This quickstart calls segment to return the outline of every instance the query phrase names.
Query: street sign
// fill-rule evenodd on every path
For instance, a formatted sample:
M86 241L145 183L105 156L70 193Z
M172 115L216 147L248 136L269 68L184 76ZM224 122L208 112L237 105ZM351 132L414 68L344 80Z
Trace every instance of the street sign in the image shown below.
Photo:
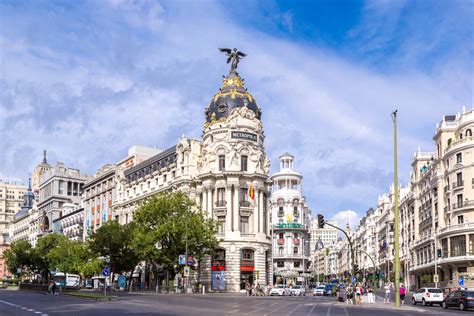
M185 266L184 269L184 275L185 277L189 277L190 272L190 268L189 266Z
M436 273L433 277L433 281L434 283L438 283L439 281L439 277Z
M458 285L460 286L464 286L464 279L462 277L458 277Z
M104 268L102 271L102 275L106 277L110 275L110 272L108 268Z
M356 284L357 280L357 279L354 275L352 278L352 284Z
M185 265L186 263L186 256L184 255L179 255L178 262L179 265Z

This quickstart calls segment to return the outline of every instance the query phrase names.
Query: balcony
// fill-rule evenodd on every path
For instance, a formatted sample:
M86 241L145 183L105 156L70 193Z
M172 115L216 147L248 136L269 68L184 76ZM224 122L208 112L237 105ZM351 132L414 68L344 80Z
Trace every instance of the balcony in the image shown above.
M444 192L446 193L450 191L449 189L449 185L446 185L444 188Z
M302 258L302 254L300 253L296 254L274 254L274 259L287 258Z
M444 211L445 213L450 212L450 208L449 205L448 205L444 207Z
M462 180L460 181L458 181L452 184L452 188L453 190L455 189L459 189L463 187L464 185L464 181Z
M298 239L293 239L293 244L295 245L299 245L300 244L300 240Z
M280 210L277 215L279 217L283 217L284 216L284 212L280 212Z
M428 217L421 221L422 222L418 225L421 227L424 226L429 223L430 225L432 222L432 217L430 217L432 216Z
M466 201L461 201L458 203L456 203L452 204L452 209L453 211L458 210L463 208L472 207L474 206L474 200L464 200Z
M251 202L249 201L240 201L240 206L245 207L251 207Z
M277 239L277 244L280 245L284 245L285 243L285 239L283 238L279 238L281 239Z
M471 223L466 223L454 225L449 225L451 226L444 227L439 230L438 238L441 238L442 236L452 232L454 233L471 232L474 228L474 222L469 222Z
M218 207L225 207L226 205L226 201L224 200L219 200L215 202L215 206Z

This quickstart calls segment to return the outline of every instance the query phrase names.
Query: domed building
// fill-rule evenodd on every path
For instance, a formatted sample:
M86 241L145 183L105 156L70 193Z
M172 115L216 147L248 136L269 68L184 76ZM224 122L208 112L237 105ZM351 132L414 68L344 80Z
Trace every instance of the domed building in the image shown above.
M273 270L276 283L289 285L300 284L305 284L309 276L309 269L311 260L310 247L310 230L311 212L307 205L305 198L302 192L302 182L303 176L293 169L294 156L288 153L284 153L280 158L280 170L271 176L272 185L271 206L272 217L273 263Z
M255 100L245 87L244 81L235 70L236 66L234 63L229 73L224 77L222 86L212 98L204 113L205 117L202 139L182 137L176 145L165 150L135 166L124 171L121 180L117 185L117 199L114 206L114 215L123 224L130 222L139 202L151 195L170 189L183 191L193 198L208 217L219 222L218 238L221 242L215 256L203 261L199 281L212 291L238 292L245 289L245 283L265 285L269 283L271 262L270 223L268 204L268 176L270 161L265 152L263 127L261 120L262 113ZM141 281L148 284L157 282L145 272Z

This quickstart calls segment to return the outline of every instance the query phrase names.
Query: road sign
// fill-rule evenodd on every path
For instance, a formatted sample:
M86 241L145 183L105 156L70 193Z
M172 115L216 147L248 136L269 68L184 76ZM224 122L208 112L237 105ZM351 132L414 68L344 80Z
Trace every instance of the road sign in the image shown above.
M460 286L464 286L464 279L462 277L458 277L458 285Z
M178 260L178 264L181 265L185 265L186 263L186 256L184 255L179 255Z
M184 269L184 275L185 277L189 277L190 272L190 268L189 266L185 266Z
M433 277L433 281L434 283L438 283L439 281L439 277L436 273Z
M352 284L356 284L357 280L357 279L354 275L352 278Z
M110 272L108 268L104 268L102 271L102 275L106 277L110 275Z

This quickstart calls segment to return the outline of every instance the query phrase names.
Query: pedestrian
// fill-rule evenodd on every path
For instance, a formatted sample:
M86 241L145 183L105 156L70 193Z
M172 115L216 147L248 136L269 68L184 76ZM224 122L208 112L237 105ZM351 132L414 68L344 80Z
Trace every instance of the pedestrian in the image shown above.
M247 282L246 280L245 285L247 296L251 296L251 289L250 285L248 281Z
M53 280L51 288L53 296L54 295L55 295L56 288L56 284Z
M346 304L352 304L352 300L351 302L352 296L352 290L350 286L347 286L346 289Z
M367 290L368 294L368 302L371 303L375 303L375 294L374 296L373 291L371 287L369 286Z
M403 284L401 284L400 287L399 292L400 290L400 297L401 305L404 305L405 296L406 294L406 290Z
M390 299L391 289L391 283L389 282L385 285L384 290L385 288L385 294L384 303L389 303Z
M361 287L359 282L355 288L356 302L357 305L360 305L361 304L362 296Z

